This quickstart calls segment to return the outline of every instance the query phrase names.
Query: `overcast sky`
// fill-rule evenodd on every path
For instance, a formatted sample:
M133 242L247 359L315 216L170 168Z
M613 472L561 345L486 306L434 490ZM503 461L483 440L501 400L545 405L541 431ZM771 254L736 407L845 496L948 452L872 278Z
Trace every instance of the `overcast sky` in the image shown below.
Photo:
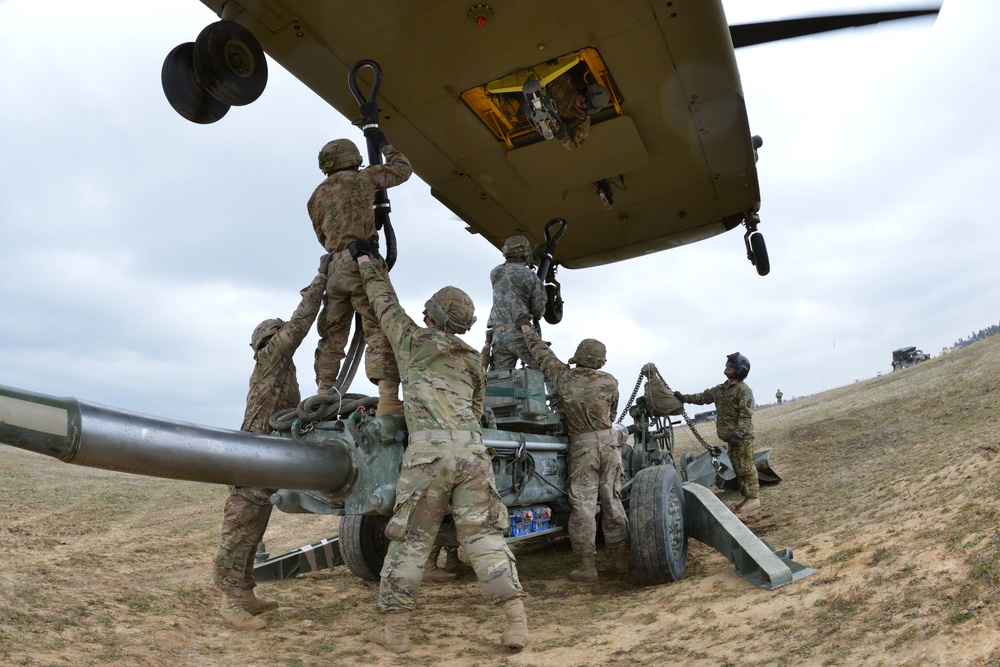
M166 102L159 82L163 58L175 45L192 40L215 16L193 0L115 0L0 0L0 372L0 384L214 426L239 428L252 365L248 334L262 318L290 316L321 255L304 206L321 177L314 160L320 145L337 136L363 137L342 117L271 60L268 87L260 100L204 127L181 119ZM721 381L725 355L738 349L753 362L748 381L759 403L771 402L778 387L791 399L889 372L892 349L911 344L932 353L1000 319L1000 222L996 208L1000 136L998 83L1000 4L994 0L947 0L936 21L922 19L743 49L737 53L752 131L764 138L758 165L762 196L761 218L773 271L762 279L745 258L741 228L704 242L605 267L560 272L565 302L564 322L543 331L560 358L569 358L580 338L596 337L608 344L608 370L620 379L623 407L643 363L654 360L673 388L692 393ZM392 275L405 307L418 318L426 297L451 283L471 293L480 321L465 339L479 348L491 299L488 271L503 258L431 197L427 185L415 178L391 192L400 256ZM730 23L905 6L899 2L726 1ZM316 336L309 335L296 357L303 397L316 392L311 365ZM375 389L362 377L353 389L371 395Z

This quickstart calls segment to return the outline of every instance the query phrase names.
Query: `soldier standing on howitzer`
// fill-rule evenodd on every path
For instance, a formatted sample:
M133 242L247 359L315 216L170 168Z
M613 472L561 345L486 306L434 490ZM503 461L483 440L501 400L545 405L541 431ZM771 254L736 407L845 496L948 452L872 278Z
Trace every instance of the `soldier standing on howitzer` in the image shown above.
M610 97L608 91L598 84L579 85L571 72L566 72L549 83L545 89L565 126L565 132L556 136L567 149L576 149L583 143L589 134L590 124L590 116L596 113L609 103Z
M520 649L527 645L527 622L514 558L502 536L510 520L496 488L490 454L482 440L480 423L485 401L485 376L479 354L456 335L467 332L475 321L473 304L466 293L452 286L439 290L426 302L422 328L402 310L381 263L369 261L370 249L365 241L354 241L349 248L357 260L367 296L391 344L403 379L405 420L410 435L396 489L394 514L384 532L391 541L382 569L378 605L385 614L384 623L371 631L367 639L399 654L410 649L408 625L420 587L427 558L434 545L442 520L450 508L459 538L487 597L503 607L507 622L501 642L508 648Z
M323 255L318 273L309 286L301 290L302 300L287 323L279 319L264 320L253 331L250 343L254 353L255 366L250 379L245 414L241 430L259 434L270 434L273 430L269 423L271 416L278 411L297 406L301 400L293 355L310 329L320 307L330 256ZM256 630L268 625L258 614L278 608L277 601L256 598L254 591L255 583L253 574L254 556L267 527L272 508L270 497L276 490L261 488L232 486L225 505L219 550L215 559L214 584L222 590L221 614L224 621L233 628L241 630Z
M495 267L491 272L490 277L493 290L493 304L487 323L488 331L492 331L492 342L490 370L513 370L520 359L527 368L539 369L538 363L530 353L518 328L518 319L526 315L537 320L545 313L546 293L541 279L526 265L533 251L526 237L516 235L507 239L502 247L505 263Z
M575 581L596 582L599 577L596 567L596 516L598 499L601 504L602 527L605 543L613 552L614 570L619 573L627 573L629 560L627 519L621 500L621 480L623 472L620 440L612 425L619 399L618 382L614 377L599 369L606 363L606 347L599 341L590 338L582 341L569 361L575 368L560 361L525 319L521 324L521 330L528 347L538 362L547 379L554 385L561 398L561 410L569 433L568 494L571 510L568 530L574 553L581 557L582 565L568 574Z
M717 411L716 423L718 437L727 444L728 453L744 499L735 506L736 514L746 514L761 507L758 474L753 460L755 435L752 418L755 403L752 390L744 381L750 371L750 362L745 356L737 352L728 355L724 373L727 378L725 382L696 394L673 393L681 402L701 405L715 403Z
M327 177L316 189L308 201L308 211L319 241L333 257L326 288L325 303L317 324L320 339L315 355L315 369L319 394L324 394L334 388L348 341L351 323L355 311L361 316L363 334L366 343L365 364L366 376L379 388L379 401L375 413L402 415L402 405L398 397L400 377L391 348L368 302L357 267L348 250L349 243L364 239L371 243L372 261L384 265L384 261L378 254L378 238L373 207L376 191L404 183L412 173L412 167L405 156L388 143L380 129L370 129L366 131L386 158L386 165L374 165L359 170L362 161L360 153L354 143L347 139L337 139L326 144L319 153L319 167Z

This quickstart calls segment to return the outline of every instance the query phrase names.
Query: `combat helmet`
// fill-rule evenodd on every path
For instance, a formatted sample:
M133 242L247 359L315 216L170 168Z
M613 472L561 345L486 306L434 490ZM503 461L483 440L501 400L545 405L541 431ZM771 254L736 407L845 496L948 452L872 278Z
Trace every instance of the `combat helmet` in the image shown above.
M609 92L602 86L598 84L589 84L581 91L586 100L586 112L591 115L596 113L608 104L610 100Z
M477 320L474 314L474 305L472 300L463 290L450 286L446 286L434 294L425 304L424 314L431 319L438 328L447 333L460 334L467 332Z
M350 139L342 138L331 141L324 145L319 154L318 158L320 171L328 175L340 170L357 168L362 163L362 157L356 145Z
M735 368L738 379L745 379L750 371L751 365L748 359L738 352L734 352L734 353L727 355L727 362L725 366Z
M250 345L255 354L265 345L269 338L276 334L284 323L282 319L267 319L258 324L251 336Z
M573 356L569 359L569 363L573 363L579 366L594 369L598 369L604 366L606 362L606 346L598 340L594 339L584 339L578 346Z
M507 238L503 246L502 251L505 259L512 261L527 261L532 254L532 248L525 236L516 235Z

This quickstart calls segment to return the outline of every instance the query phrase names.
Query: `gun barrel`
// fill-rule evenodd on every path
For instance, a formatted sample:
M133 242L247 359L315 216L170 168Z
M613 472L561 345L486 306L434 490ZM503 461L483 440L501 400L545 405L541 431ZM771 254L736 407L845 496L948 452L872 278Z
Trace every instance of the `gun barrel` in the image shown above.
M335 495L348 488L355 474L349 443L341 441L317 442L302 439L266 436L163 419L67 398L59 398L0 386L0 442L26 450L60 459L67 463L128 473L181 480L280 489L322 490Z

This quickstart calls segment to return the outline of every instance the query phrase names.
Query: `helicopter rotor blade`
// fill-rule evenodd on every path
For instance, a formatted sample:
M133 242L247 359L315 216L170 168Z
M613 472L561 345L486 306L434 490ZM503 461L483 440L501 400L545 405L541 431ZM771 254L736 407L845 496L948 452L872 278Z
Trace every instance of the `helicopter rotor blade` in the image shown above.
M894 11L810 17L804 18L745 24L729 26L734 47L738 48L810 35L829 31L875 24L881 22L939 14L939 8L903 11Z

